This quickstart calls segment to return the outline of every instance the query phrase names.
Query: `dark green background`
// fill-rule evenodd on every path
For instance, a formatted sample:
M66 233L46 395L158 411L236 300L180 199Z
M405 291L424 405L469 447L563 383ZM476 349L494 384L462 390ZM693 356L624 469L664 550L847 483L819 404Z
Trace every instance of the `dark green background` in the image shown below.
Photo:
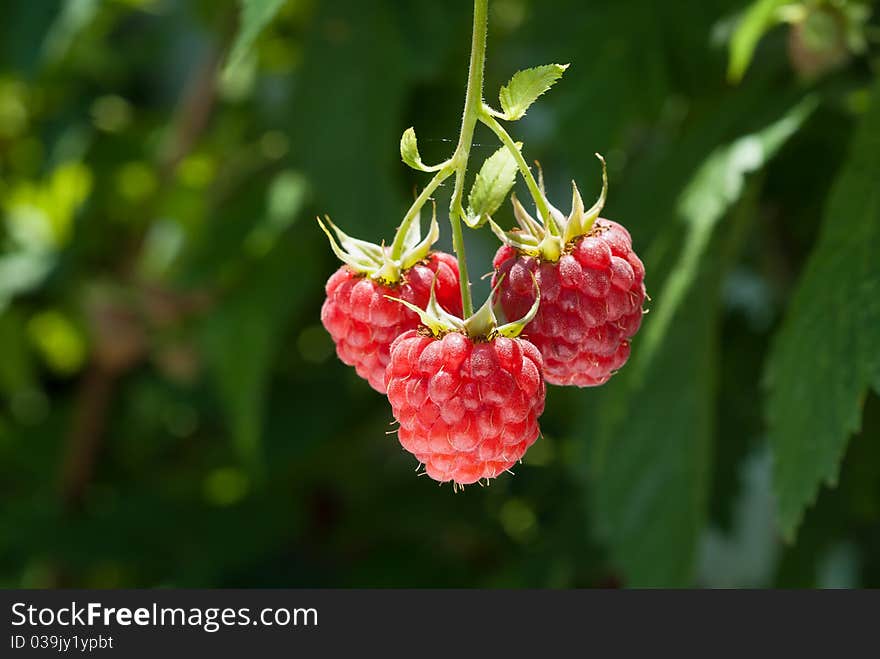
M613 391L549 389L542 438L512 475L458 494L414 473L415 462L389 434L388 402L337 361L319 319L324 281L338 265L312 218L326 212L350 234L376 241L391 238L416 186L427 180L398 161L398 136L414 124L426 163L446 158L457 140L470 40L470 2L388 0L291 1L261 35L251 56L224 75L216 75L235 33L238 10L233 2L154 1L70 2L64 15L53 2L4 2L0 34L0 190L4 202L0 295L0 586L38 587L426 586L571 587L638 585L777 586L880 586L880 402L873 393L866 398L863 429L851 442L837 490L824 490L793 545L782 542L774 521L762 382L766 353L817 235L831 182L842 164L872 77L870 57L858 57L818 80L803 81L790 66L785 26L770 31L741 85L726 81L727 42L742 1L708 0L659 3L646 0L492 0L486 100L519 68L549 62L572 62L563 80L510 130L545 170L551 201L567 210L572 178L589 200L599 192L596 150L607 156L611 188L605 215L625 224L649 267L646 282L654 299L686 232L674 211L676 200L712 151L775 121L810 92L819 105L765 168L748 177L744 192L720 222L687 312L674 318L671 333L685 341L663 362L658 381L673 401L633 398L615 413L631 421L613 425ZM617 518L606 519L593 488L596 437L614 427L604 451L613 454L629 429L657 428L643 461L649 474L654 456L696 450L677 440L697 423L712 440L696 473L672 477L685 488L698 487L693 525L655 517L650 543L614 550ZM70 223L54 240L15 233L23 198ZM474 279L489 270L497 240L486 230L466 235ZM496 149L491 133L477 130L473 167ZM708 317L716 324L703 343L678 332ZM689 408L691 388L706 397L705 415ZM616 477L619 491L639 486L625 470ZM62 201L78 187L89 192L81 205ZM79 184L51 178L69 164ZM488 293L486 281L474 281L478 301ZM448 200L448 184L436 195L442 211Z

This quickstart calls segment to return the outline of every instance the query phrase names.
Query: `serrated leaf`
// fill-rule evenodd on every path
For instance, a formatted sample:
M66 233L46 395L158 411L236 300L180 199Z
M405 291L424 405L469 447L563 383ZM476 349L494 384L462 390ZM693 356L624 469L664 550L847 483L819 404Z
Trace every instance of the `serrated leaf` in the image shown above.
M751 61L758 43L763 36L776 22L776 16L780 7L791 3L791 0L756 0L746 9L735 30L731 39L728 69L728 79L733 82L739 82L742 78Z
M431 166L423 164L418 148L417 139L414 128L410 127L403 133L400 143L400 152L403 162L412 168L421 171L428 172L437 171L443 167L443 163Z
M513 155L506 147L501 147L484 162L469 193L466 223L472 228L477 228L483 225L500 207L515 183L518 167ZM521 148L522 144L517 142L517 148Z
M516 120L524 116L528 108L560 78L569 65L550 64L519 71L513 75L507 85L500 89L499 99L506 120Z
M774 485L778 500L778 519L785 537L793 539L806 508L815 500L822 482L834 486L850 435L859 429L865 397L869 388L880 384L880 185L880 83L874 89L872 103L851 146L850 157L834 185L826 211L822 231L801 278L771 352L766 371L767 398L766 415L774 458Z
M809 96L777 121L756 133L745 136L714 151L697 172L678 200L678 213L687 225L687 231L678 262L657 296L658 304L653 308L650 326L643 333L642 345L636 363L637 370L643 368L654 356L670 327L672 318L690 287L715 227L729 209L739 198L744 187L747 175L762 168L797 130L816 107L816 100Z
M708 497L711 445L715 415L713 406L718 360L719 309L718 302L722 278L743 232L740 227L754 217L754 194L745 200L733 223L713 239L709 252L714 257L703 259L685 301L674 314L676 331L668 333L656 357L637 378L634 370L625 368L604 389L602 424L593 458L595 472L593 502L595 520L610 549L612 561L621 568L626 585L638 587L672 587L692 584L700 535L705 524ZM637 354L641 347L637 336L632 350ZM647 314L646 323L650 325L652 314Z
M248 54L260 32L266 27L279 12L287 0L239 0L240 8L240 20L239 29L226 65L227 71L241 62Z
M651 292L657 301L645 319L645 328L634 338L632 362L605 387L601 429L594 453L594 512L599 528L609 544L613 561L622 568L627 584L637 586L673 586L689 584L693 576L698 543L705 519L714 413L713 408L718 334L717 313L720 284L731 254L742 234L737 227L755 216L754 196L748 198L722 233L715 230L746 189L746 175L762 167L801 124L813 105L807 100L759 133L743 137L712 152L680 196L676 208L685 228L673 223L665 230L683 244L679 254L671 256L672 266L662 286ZM660 269L657 263L648 262L648 279Z

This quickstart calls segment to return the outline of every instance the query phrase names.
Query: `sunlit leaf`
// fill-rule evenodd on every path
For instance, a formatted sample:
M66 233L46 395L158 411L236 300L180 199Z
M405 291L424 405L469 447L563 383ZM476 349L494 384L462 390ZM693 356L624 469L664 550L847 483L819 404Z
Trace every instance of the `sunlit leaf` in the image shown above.
M774 482L779 504L779 520L786 538L793 539L807 506L814 502L822 482L834 486L849 437L859 428L866 393L871 386L880 392L880 204L880 86L876 86L869 110L852 144L848 160L833 189L826 211L822 232L795 293L769 359L766 378L769 394L766 412L774 458Z
M81 368L86 358L86 348L85 339L80 329L64 314L57 310L48 310L39 313L29 320L27 328L31 341L40 353L49 367L60 374L68 376Z
M260 32L270 23L284 5L287 0L240 0L241 14L239 31L227 62L227 70L237 66L248 54Z
M687 291L693 284L693 279L714 230L729 208L740 197L748 174L759 170L799 128L816 106L815 99L809 98L800 103L779 120L757 133L745 136L714 151L696 173L678 200L678 212L686 225L682 249L675 267L656 295L657 303L653 306L650 325L642 332L640 349L635 362L638 371L651 361L670 327L671 320Z
M92 174L90 169L82 163L70 162L57 167L45 181L24 181L12 188L3 203L8 228L18 244L26 250L49 252L63 247L69 239L75 215L85 202L92 190Z
M680 197L676 209L685 226L681 249L664 284L650 293L656 299L641 334L634 339L632 361L612 383L603 412L603 428L595 449L595 512L599 526L611 547L613 560L623 569L628 584L648 586L688 585L693 577L697 548L705 518L709 484L708 475L714 416L715 373L717 366L717 309L721 279L740 238L739 227L755 216L753 195L743 201L734 223L718 236L715 228L744 192L747 174L762 167L802 123L814 104L806 101L757 134L741 138L712 152Z
M476 178L469 195L466 221L473 229L481 226L495 213L502 204L513 186L515 182L518 169L516 161L508 149L502 145L495 153L485 160ZM521 147L521 143L517 143L517 148Z
M51 60L56 60L66 54L77 35L93 21L100 7L98 0L65 0L62 8L43 42L43 48L44 56Z
M732 225L713 239L710 250L712 258L701 260L694 284L674 316L676 331L668 333L658 354L637 379L635 371L624 368L607 387L602 404L602 426L594 452L594 513L598 529L610 547L612 561L620 568L627 586L670 587L692 584L700 536L705 523L709 486L710 451L715 417L714 402L718 353L718 317L721 280L741 236L741 226L753 218L755 194L745 200ZM642 345L636 336L633 350L637 355Z
M0 312L4 309L8 302L17 295L31 291L40 285L48 275L55 263L55 257L49 253L24 251L0 257Z
M499 99L506 120L517 120L524 116L529 107L544 93L550 89L561 77L569 65L550 64L519 71L513 75L507 85L500 90Z
M755 0L744 13L737 26L730 43L730 51L728 69L728 78L735 83L741 80L752 59L755 50L760 40L764 35L777 21L777 13L780 7L791 3L791 0Z

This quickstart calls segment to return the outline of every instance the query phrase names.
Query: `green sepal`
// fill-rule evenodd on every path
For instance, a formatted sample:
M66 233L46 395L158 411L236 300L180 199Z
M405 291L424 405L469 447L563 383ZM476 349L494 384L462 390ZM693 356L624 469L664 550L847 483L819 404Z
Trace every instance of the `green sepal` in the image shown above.
M536 279L534 273L530 273L532 277L536 293L536 297L532 306L525 316L518 320L509 322L498 327L496 331L498 335L510 338L516 338L523 332L525 328L535 317L539 309L541 296L539 287Z
M507 231L504 230L491 219L489 223L492 231L502 242L509 245L524 254L536 257L540 255L539 242L534 236L526 232L517 230Z
M355 248L351 253L345 251L341 248L333 234L329 231L320 218L316 218L319 225L328 238L333 252L339 259L351 267L358 271L363 271L370 268L375 264L375 260L368 254ZM335 225L327 217L326 220L335 231L336 229Z
M516 220L520 228L506 232L490 219L490 227L499 239L523 254L551 262L557 261L570 243L579 237L589 233L605 204L607 197L608 183L605 159L597 152L596 156L602 165L602 188L599 198L590 208L585 210L584 203L576 184L572 182L572 209L567 217L547 200L541 181L541 192L553 218L561 229L560 233L550 230L530 215L516 197L512 194L511 199Z
M386 295L386 298L404 305L418 315L422 324L426 327L437 337L447 333L457 331L464 331L465 321L445 311L437 301L435 288L436 278L436 273L432 282L428 304L424 310L417 306L403 299Z
M490 340L497 336L503 336L509 338L516 338L521 334L525 327L536 315L540 305L540 291L535 275L531 273L536 293L536 300L526 315L522 318L499 326L495 310L495 298L504 278L504 274L499 278L486 301L471 317L464 321L464 328L470 337L484 337Z
M511 199L514 210L514 216L519 226L526 232L535 236L540 235L542 229L540 223L533 218L519 201L516 195L512 195Z
M419 228L420 222L414 222L415 232L411 229L407 236L407 243L415 236L415 244L407 245L401 260L401 267L404 271L410 268L420 261L426 258L430 252L432 246L439 238L440 230L436 215L436 205L433 205L432 218L429 225L428 233L424 239L418 242L420 232Z
M419 217L407 227L403 243L404 247L400 256L395 256L392 246L380 245L353 238L342 231L326 215L324 221L316 218L320 227L328 237L332 251L340 260L359 273L390 285L398 282L404 272L429 256L432 246L439 237L439 224L437 223L435 206L427 236L422 240Z
M540 304L540 291L533 273L532 275L536 293L536 300L527 314L523 318L499 326L494 306L494 299L503 279L503 275L498 281L485 302L473 315L466 319L462 319L451 314L442 308L436 298L436 274L432 282L430 296L425 310L403 299L386 295L386 298L402 304L418 315L421 323L437 338L451 332L460 332L475 340L491 340L497 336L504 336L508 338L516 338L536 315Z
M572 180L573 191L572 210L563 233L563 237L565 244L576 238L589 232L602 210L607 199L608 184L606 162L600 154L596 153L602 168L602 188L599 197L590 209L585 211L583 201L576 184Z

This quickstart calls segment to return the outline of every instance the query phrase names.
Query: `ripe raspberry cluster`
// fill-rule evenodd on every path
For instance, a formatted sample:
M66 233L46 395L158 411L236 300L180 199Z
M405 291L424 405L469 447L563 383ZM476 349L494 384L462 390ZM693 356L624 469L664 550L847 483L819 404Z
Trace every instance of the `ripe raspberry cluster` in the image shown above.
M335 343L338 357L389 399L401 446L418 460L432 479L460 486L494 478L515 464L541 435L538 421L545 404L546 383L584 387L604 384L629 359L631 339L640 327L646 294L644 265L633 250L630 234L618 223L599 217L607 195L607 176L601 155L603 182L600 199L587 210L575 184L570 215L564 216L546 197L542 176L536 181L517 143L499 122L522 119L529 107L560 78L569 65L551 64L517 72L499 94L501 110L492 109L482 98L489 0L475 0L473 45L461 131L454 154L436 166L423 163L413 127L405 130L400 143L401 159L413 169L434 174L404 216L391 243L373 243L349 237L329 220L318 222L343 266L330 277L320 318ZM475 313L471 297L461 223L474 230L488 225L503 243L495 256L492 295ZM427 236L421 239L420 212L435 190L455 176L449 215L455 256L431 250L439 235L435 209ZM482 123L497 136L503 146L483 163L465 203L464 186L476 123ZM519 228L505 232L491 218L509 194ZM511 193L518 169L539 214L534 219ZM495 302L507 318L503 324L495 316Z

